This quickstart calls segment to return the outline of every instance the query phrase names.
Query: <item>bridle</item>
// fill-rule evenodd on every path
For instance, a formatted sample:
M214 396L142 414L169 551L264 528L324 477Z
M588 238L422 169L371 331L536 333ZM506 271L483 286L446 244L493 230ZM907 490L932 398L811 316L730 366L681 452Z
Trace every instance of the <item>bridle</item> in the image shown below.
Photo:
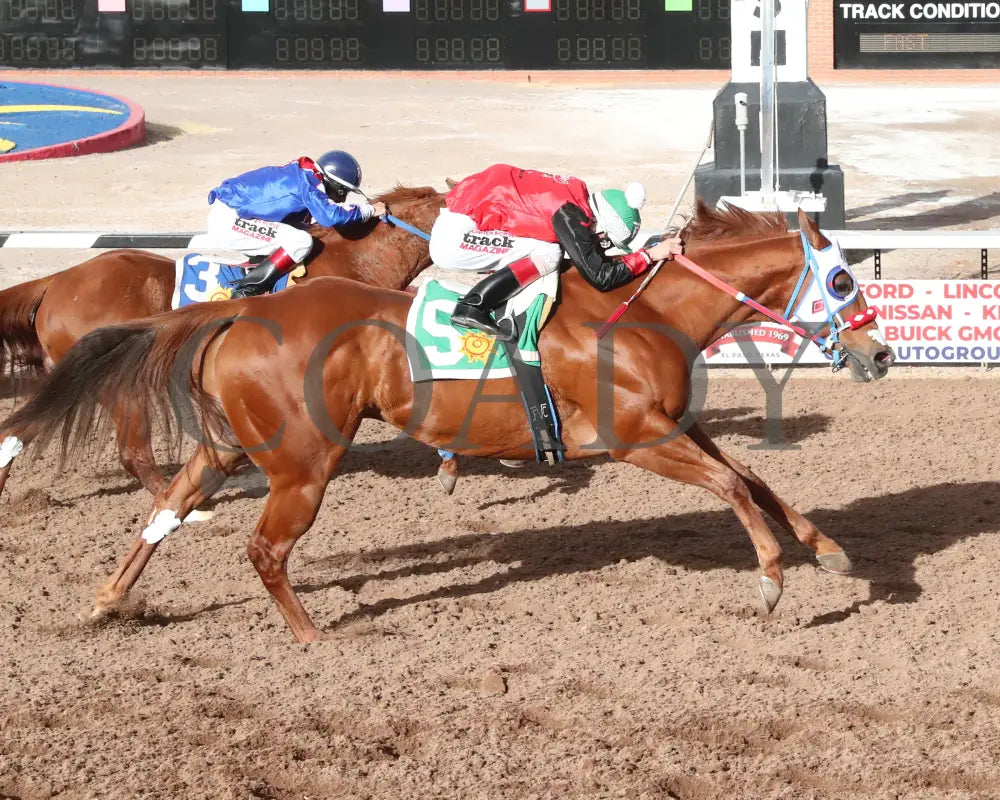
M840 333L846 330L856 330L874 321L878 315L874 307L845 319L842 311L856 299L859 289L856 279L850 272L839 246L833 243L820 250L814 249L800 230L804 254L804 265L783 315L773 311L706 270L684 255L675 255L672 260L718 289L774 322L788 328L801 337L811 339L832 363L833 371L838 371L846 365L850 355L840 341ZM633 301L643 292L664 262L660 261L632 296L617 309L598 331L598 339L622 316ZM852 289L843 295L834 288L835 279L842 272L846 273L852 280ZM815 330L811 331L792 320L807 324ZM811 275L813 279L806 290L806 279ZM827 330L827 336L820 336L819 331Z
M874 321L877 317L877 310L873 307L845 319L842 313L845 308L854 302L860 290L858 283L849 270L842 252L837 244L832 242L825 248L818 250L811 245L804 233L800 231L805 259L804 266L784 312L784 318L808 322L825 322L824 326L811 337L825 356L833 361L833 370L837 371L845 366L848 355L840 340L840 334L846 330L856 330ZM850 277L851 287L845 294L835 289L836 279L840 273L845 273ZM803 291L807 277L810 273L813 279L808 291ZM819 310L823 314L821 319L809 319L816 316ZM827 330L827 336L818 335L823 330Z

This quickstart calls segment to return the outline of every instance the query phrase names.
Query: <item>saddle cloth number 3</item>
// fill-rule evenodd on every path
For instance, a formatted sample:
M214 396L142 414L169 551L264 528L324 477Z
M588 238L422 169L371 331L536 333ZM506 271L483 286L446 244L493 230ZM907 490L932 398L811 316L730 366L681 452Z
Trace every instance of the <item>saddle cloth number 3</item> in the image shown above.
M213 296L217 296L220 290L219 274L222 266L214 261L202 261L203 269L197 272L196 281L184 286L183 290L186 298L193 302L205 302L213 299Z

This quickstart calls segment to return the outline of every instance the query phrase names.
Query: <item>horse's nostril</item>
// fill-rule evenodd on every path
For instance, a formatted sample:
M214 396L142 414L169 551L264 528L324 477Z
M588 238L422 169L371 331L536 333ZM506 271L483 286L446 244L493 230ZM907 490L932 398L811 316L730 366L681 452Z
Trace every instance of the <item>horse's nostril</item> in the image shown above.
M894 355L891 350L879 350L874 356L874 360L877 365L888 366L894 362Z

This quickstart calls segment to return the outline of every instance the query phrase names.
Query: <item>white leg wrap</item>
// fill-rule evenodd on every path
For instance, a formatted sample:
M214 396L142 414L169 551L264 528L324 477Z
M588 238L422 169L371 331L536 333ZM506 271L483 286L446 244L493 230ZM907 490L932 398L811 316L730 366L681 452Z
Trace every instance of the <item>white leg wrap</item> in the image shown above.
M4 468L8 466L14 458L22 452L25 444L16 436L7 436L0 445L0 468Z
M172 510L165 509L158 512L150 524L144 530L141 538L146 542L150 544L156 544L181 525L181 521Z

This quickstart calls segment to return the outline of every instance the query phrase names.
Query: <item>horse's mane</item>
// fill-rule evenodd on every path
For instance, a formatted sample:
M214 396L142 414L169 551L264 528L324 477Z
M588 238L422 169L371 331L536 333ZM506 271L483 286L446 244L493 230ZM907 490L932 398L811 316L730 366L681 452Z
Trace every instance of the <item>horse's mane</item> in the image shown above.
M434 188L429 186L415 187L406 187L397 183L393 189L377 196L374 199L382 202L389 206L393 203L397 203L409 200L418 200L440 195L440 192Z
M425 200L435 200L443 197L442 193L430 186L408 187L397 184L394 188L372 198L374 202L381 201L387 205L391 213L393 204L413 203ZM306 229L315 237L321 239L333 233L338 234L340 238L358 239L362 238L376 228L378 224L377 220L372 220L368 223L355 226L354 230L325 228L317 223L313 223Z
M703 242L710 242L722 239L730 239L772 235L787 233L788 228L785 216L779 212L754 213L735 206L728 206L724 209L712 208L699 198L694 216L685 226L680 234L685 243L690 244L694 239Z

